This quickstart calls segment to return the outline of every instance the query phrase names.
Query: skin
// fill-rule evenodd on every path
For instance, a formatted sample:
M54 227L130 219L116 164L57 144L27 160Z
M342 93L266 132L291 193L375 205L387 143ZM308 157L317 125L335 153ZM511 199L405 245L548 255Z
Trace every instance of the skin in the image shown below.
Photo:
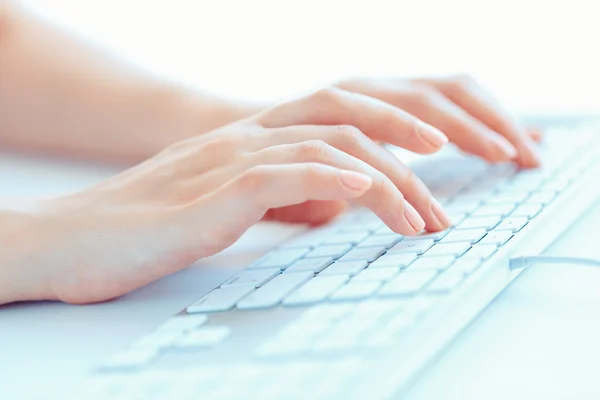
M0 304L26 300L58 300L79 304L109 300L190 265L195 260L215 254L235 242L250 227L262 219L317 225L330 221L352 203L370 208L394 231L407 235L444 229L452 223L426 187L407 166L380 145L390 143L421 154L435 153L449 141L491 162L513 161L526 168L539 165L534 143L542 137L538 131L524 129L497 102L470 78L458 77L439 79L356 79L344 81L310 95L271 106L242 103L191 90L138 73L72 39L6 3L0 2L0 142L7 148L137 164L122 173L81 192L42 201L0 205Z

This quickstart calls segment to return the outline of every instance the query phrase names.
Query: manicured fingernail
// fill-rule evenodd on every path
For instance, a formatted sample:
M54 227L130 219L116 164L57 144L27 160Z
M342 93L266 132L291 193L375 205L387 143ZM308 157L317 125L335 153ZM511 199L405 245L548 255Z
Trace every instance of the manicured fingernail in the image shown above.
M432 198L431 201L431 205L432 211L433 213L441 224L447 227L451 226L452 222L450 218L441 205L436 199Z
M448 143L448 138L438 129L422 121L418 121L416 128L417 132L420 137L427 142L437 148L441 147Z
M524 167L529 168L537 167L541 165L541 160L538 152L537 145L530 139L525 139L524 147L527 148L525 152L521 151L522 157L522 163Z
M419 214L411 204L404 200L404 215L406 219L414 230L416 232L423 230L425 226L425 222Z
M356 172L344 170L340 172L340 179L343 184L348 188L354 191L366 191L370 187L372 183L372 179L368 176L364 174Z

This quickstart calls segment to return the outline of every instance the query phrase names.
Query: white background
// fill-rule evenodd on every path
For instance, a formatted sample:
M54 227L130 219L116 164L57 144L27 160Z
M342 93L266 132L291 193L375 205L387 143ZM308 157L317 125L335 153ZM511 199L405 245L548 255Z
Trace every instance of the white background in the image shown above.
M27 4L54 21L94 41L138 65L176 80L235 97L269 99L292 95L348 76L361 75L399 76L466 72L473 74L511 108L520 111L577 112L600 109L600 77L598 2L593 0L355 0L181 0L177 1L155 0L27 0Z
M470 72L498 94L511 108L522 111L571 111L600 110L597 45L600 35L594 1L484 1L384 0L354 1L303 0L294 2L259 0L164 1L102 0L28 0L28 4L38 12L140 66L182 82L234 96L265 99L282 97L352 75L398 75ZM413 399L450 398L599 398L596 368L600 352L594 341L600 334L597 313L599 298L584 308L573 293L552 293L540 299L540 292L565 279L555 275L537 275L475 324L451 349L416 390ZM3 306L0 322L2 397L25 399L34 392L43 393L42 399L52 398L49 387L67 390L86 370L199 297L204 292L232 273L213 261L204 260L199 265L154 283L115 302L83 307L52 303ZM94 167L82 170L34 162L25 171L15 159L3 157L0 167L0 180L31 192L70 190L75 183L102 176ZM596 214L588 218L579 235L572 235L554 252L598 257ZM278 234L271 232L258 247L254 242L232 254L224 264L242 266L236 258L250 249L264 252ZM588 289L599 280L586 281ZM586 294L575 287L574 293Z

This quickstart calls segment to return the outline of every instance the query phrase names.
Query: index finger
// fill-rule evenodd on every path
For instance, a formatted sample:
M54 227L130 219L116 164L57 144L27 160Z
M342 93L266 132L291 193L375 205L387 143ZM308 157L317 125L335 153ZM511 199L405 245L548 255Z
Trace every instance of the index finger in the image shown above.
M266 127L273 128L295 125L351 125L359 129L374 140L386 142L419 153L431 153L440 149L448 140L446 136L436 128L422 121L416 117L398 108L373 98L335 88L327 88L319 91L311 95L276 106L264 112L258 116L258 122Z

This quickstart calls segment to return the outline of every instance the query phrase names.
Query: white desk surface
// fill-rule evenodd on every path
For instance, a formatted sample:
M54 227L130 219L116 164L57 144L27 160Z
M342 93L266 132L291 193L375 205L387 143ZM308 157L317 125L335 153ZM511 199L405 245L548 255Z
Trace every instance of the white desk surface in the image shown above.
M577 296L576 283L568 290L560 290L564 276L533 270L527 272L451 345L439 362L433 365L408 395L409 399L554 398L600 398L600 387L596 382L596 360L600 360L600 347L597 339L600 335L600 295L583 303ZM57 303L24 303L0 307L0 399L56 399L97 362L126 345L198 298L234 272L275 245L281 238L297 229L275 225L262 225L252 229L234 246L218 256L203 260L186 270L149 285L116 301L88 306L75 306ZM11 196L54 194L79 188L115 172L116 168L80 165L75 169L69 163L0 154L0 197ZM600 258L600 253L594 236L596 222L600 220L600 206L549 250L551 254L576 255Z

